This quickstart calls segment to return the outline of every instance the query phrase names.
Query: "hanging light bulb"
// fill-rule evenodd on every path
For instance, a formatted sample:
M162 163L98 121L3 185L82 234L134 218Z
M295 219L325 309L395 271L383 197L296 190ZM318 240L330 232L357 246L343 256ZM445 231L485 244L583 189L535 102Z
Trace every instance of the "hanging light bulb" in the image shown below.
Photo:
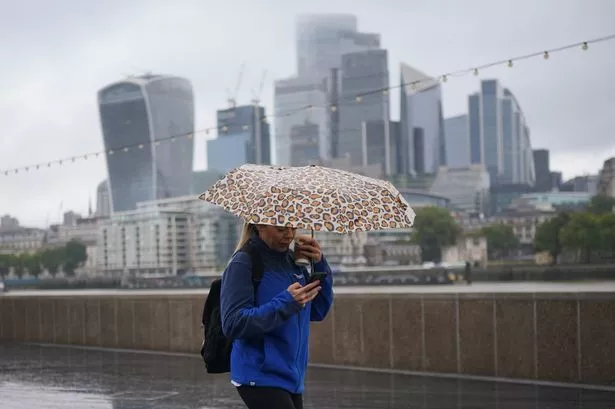
M587 42L583 42L582 46L582 50L586 51L588 48L588 44Z
M139 149L143 149L144 147L144 145L143 144L139 144L138 147Z
M508 67L512 68L513 66L513 60L508 60Z
M447 75L443 75L442 78L442 82L447 82Z
M476 76L480 75L479 74L479 72L477 68L476 67L473 71L473 74Z
M109 150L108 153L109 155L113 155L114 153L114 151L113 150Z
M385 95L385 96L389 94L389 93L388 89L386 89L382 91L383 95Z
M226 125L222 127L222 130L225 134L228 130L228 127Z
M357 96L356 98L356 102L359 103L361 103L363 99L361 96Z
M549 59L549 55L548 51L545 51L543 55L543 57L545 60Z
M334 112L338 111L337 110L337 106L336 105L332 105L331 107L331 111Z
M244 131L247 131L249 127L247 126L249 125L244 125L243 128Z

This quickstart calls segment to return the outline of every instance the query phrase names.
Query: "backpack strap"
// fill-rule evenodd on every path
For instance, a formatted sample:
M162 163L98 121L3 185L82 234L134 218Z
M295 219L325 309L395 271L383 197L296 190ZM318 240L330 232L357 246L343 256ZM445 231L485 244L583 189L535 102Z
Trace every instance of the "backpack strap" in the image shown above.
M262 279L264 272L264 264L261 255L249 239L242 247L240 251L247 253L250 257L251 261L251 271L252 279L254 287L254 297L256 301L256 293L259 285Z

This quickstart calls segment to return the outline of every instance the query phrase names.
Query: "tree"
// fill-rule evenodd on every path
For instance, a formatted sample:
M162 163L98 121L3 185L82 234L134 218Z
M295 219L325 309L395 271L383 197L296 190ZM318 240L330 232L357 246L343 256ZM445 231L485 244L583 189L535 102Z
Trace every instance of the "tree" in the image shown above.
M436 207L423 207L417 209L414 227L413 237L413 241L420 246L422 253L422 257L423 261L441 262L441 251L443 247L455 244L461 232L460 227L447 209Z
M15 256L14 261L14 269L15 273L20 279L24 277L23 276L25 272L25 264L27 257L27 255L22 253Z
M24 260L26 269L27 269L30 275L38 278L42 270L41 263L41 256L38 252L34 254L26 255Z
M86 246L82 242L75 240L71 240L65 245L64 250L64 255L65 259L64 266L64 270L66 274L71 276L74 275L75 270L84 264L87 259L87 255Z
M615 255L615 213L606 213L599 216L599 225L600 249L611 253L611 256Z
M60 267L64 262L64 254L63 248L52 248L44 251L41 255L41 262L45 269L47 269L52 276L55 277Z
M514 232L511 226L503 224L493 224L495 225L486 226L481 230L487 241L488 247L489 259L495 259L510 255L510 250L514 250L518 248L520 243L518 239L514 234Z
M615 208L615 198L602 194L598 194L600 195L593 196L587 208L587 211L594 214L601 214L612 213Z
M3 279L9 274L11 268L14 264L14 257L10 254L0 254L0 278Z
M570 213L562 212L556 216L542 223L537 227L534 240L534 247L536 251L545 251L549 252L552 258L552 263L556 263L558 258L562 251L562 247L560 237L561 231L568 223L570 219Z
M576 250L580 252L581 256L585 263L590 263L591 259L592 251L600 247L600 232L599 217L594 214L586 212L576 213L572 215L568 224L561 230L561 243L564 248Z

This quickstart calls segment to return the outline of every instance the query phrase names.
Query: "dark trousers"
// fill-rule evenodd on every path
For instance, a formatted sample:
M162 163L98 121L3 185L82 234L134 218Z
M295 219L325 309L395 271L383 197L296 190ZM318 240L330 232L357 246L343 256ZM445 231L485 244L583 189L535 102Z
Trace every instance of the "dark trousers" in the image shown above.
M301 394L293 394L280 388L264 387L238 386L237 389L241 398L249 409L303 409L303 399Z

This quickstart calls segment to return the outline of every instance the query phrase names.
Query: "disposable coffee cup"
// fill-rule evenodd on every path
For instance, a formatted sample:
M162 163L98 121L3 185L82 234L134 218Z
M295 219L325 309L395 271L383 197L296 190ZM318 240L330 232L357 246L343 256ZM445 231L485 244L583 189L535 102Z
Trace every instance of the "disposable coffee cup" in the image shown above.
M304 266L306 267L310 265L310 261L306 258L305 257L302 257L295 259L295 264L300 266ZM300 244L300 239L295 241L294 247L295 249L299 241Z
M306 266L306 267L310 265L310 261L308 259L304 258L299 258L295 260L295 264L301 266Z

